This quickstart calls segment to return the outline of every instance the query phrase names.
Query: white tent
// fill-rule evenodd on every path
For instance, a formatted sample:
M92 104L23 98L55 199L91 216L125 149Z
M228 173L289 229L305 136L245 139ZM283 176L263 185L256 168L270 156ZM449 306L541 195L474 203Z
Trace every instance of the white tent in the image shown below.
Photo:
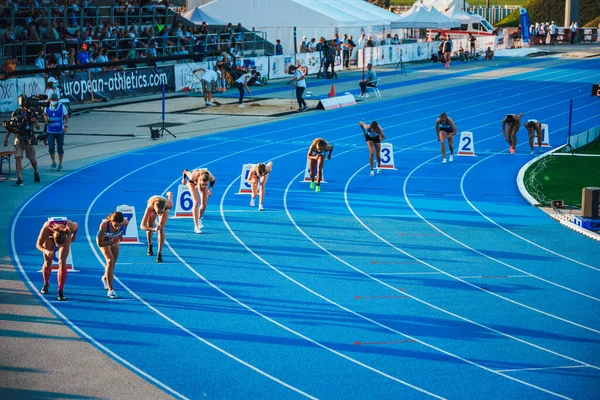
M350 0L215 0L198 8L213 18L236 24L240 22L245 29L265 32L267 41L274 43L276 39L280 39L284 50L284 54L292 54L294 50L294 30L295 28L298 48L303 36L318 39L322 36L329 39L337 32L342 37L344 33L353 36L356 42L363 31L367 35L375 34L390 30L390 21L399 18L396 14L391 13L364 1ZM188 0L188 7L199 5L203 0Z
M441 13L433 7L422 6L418 4L414 4L412 8L405 13L401 14L401 19L391 23L392 29L401 28L416 28L431 29L450 28L460 26L460 22L458 20L449 18Z
M211 17L197 7L194 7L193 9L181 15L181 16L195 25L199 25L203 22L205 22L209 25L227 25L224 22Z
M474 14L469 14L463 11L455 5L443 13L446 16L450 18L459 20L463 24L481 23L482 17L478 15Z
M421 4L429 7L434 6L438 11L443 12L454 6L460 9L467 8L471 7L469 3L463 0L417 0L414 4Z

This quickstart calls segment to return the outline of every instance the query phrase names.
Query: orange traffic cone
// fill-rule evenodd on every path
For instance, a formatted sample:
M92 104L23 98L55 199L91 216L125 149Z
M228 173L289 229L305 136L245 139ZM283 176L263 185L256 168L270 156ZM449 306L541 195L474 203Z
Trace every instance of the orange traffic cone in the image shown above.
M333 86L332 84L331 89L328 95L328 98L336 97L336 95L334 85Z

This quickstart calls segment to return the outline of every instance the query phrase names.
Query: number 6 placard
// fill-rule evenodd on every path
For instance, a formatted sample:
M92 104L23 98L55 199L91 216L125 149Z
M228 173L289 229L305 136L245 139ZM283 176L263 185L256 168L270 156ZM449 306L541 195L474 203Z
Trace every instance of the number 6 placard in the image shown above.
M394 158L394 154L393 147L392 143L381 143L380 157L381 161L380 166L381 169L395 169Z
M193 199L187 185L179 185L178 187L177 196L175 200L175 213L174 218L179 218L192 217Z
M458 146L458 156L475 156L474 144L473 133L466 131L461 133L460 138Z

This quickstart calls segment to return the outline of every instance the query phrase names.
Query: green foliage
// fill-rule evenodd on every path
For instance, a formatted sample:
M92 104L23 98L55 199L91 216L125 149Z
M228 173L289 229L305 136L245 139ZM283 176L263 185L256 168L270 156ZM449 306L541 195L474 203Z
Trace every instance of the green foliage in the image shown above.
M548 22L555 21L557 25L561 26L564 22L565 4L565 0L529 0L523 5L528 11L531 23L542 22ZM580 26L594 19L600 15L600 2L597 0L580 0L580 17L578 22ZM518 27L520 23L520 19L519 10L516 10L495 25L498 27Z

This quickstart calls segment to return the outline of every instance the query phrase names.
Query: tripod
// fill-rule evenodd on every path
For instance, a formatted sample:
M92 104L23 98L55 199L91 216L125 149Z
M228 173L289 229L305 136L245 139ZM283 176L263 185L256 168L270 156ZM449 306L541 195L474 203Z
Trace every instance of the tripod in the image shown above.
M572 117L572 109L573 101L574 100L570 99L569 112L569 116L568 137L568 142L565 147L565 151L567 151L574 155L575 149L571 144L571 137Z
M402 58L402 53L400 56L400 59L396 66L393 76L395 76L398 69L400 66L401 75L407 75L407 74Z
M152 140L155 140L163 136L165 131L175 138L177 138L175 135L166 128L165 127L165 85L162 85L162 103L161 124L161 128L159 129L152 129L152 127L150 127L151 137Z

